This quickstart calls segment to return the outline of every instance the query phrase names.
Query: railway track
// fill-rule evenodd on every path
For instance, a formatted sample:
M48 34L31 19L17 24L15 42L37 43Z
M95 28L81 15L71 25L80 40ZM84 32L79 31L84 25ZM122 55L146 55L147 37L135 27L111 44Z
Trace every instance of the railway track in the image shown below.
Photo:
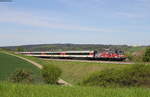
M80 62L89 62L102 63L115 64L134 64L134 62L125 62L111 61L105 61L91 60L81 60L77 59L79 60L75 59L56 59L44 58L40 58L44 60L49 60L62 61L67 61Z

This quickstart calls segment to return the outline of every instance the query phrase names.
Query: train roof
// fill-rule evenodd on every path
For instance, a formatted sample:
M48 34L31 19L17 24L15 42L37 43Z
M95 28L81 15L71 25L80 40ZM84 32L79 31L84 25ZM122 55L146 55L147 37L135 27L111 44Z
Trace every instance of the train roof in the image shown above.
M95 51L54 51L56 52L48 51L34 51L30 52L18 52L21 53L93 53Z

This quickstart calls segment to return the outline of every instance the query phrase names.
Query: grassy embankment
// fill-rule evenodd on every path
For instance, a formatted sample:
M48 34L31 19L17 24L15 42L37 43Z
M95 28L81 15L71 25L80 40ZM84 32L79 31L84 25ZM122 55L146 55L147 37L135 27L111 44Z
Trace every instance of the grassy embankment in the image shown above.
M115 68L119 68L128 66L129 65L121 64L106 64L100 63L90 62L86 62L70 61L63 61L49 60L45 60L33 57L21 55L18 55L26 58L27 58L36 62L42 65L53 65L57 66L62 70L62 74L61 78L68 82L72 84L76 84L80 82L82 80L87 76L92 73L96 71L98 71L106 69Z
M33 73L33 77L36 81L40 81L41 77L40 76L40 70L36 67L30 63L23 60L14 56L9 55L2 52L0 52L0 80L2 81L6 80L4 81L8 80L12 73L15 73L13 72L17 69L26 69L32 72Z
M54 86L46 85L34 85L18 84L14 84L2 82L0 82L0 97L149 97L150 95L150 89L146 88L112 88L107 88L89 87L77 87L79 86L67 87Z

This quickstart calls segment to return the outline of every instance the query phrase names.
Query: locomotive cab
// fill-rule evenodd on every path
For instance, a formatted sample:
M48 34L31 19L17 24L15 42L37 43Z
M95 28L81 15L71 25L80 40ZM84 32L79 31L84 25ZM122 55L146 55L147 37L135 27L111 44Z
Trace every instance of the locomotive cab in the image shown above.
M126 58L123 51L119 50L105 49L104 51L97 54L97 58L104 60L118 61L122 61L126 59Z

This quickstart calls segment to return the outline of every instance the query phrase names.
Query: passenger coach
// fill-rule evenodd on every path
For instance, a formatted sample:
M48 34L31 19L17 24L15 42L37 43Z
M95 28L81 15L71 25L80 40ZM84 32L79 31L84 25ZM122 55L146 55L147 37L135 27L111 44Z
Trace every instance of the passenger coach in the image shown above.
M61 52L19 52L20 54L24 54L29 56L44 57L60 58L94 58L95 56L95 51L65 51Z

